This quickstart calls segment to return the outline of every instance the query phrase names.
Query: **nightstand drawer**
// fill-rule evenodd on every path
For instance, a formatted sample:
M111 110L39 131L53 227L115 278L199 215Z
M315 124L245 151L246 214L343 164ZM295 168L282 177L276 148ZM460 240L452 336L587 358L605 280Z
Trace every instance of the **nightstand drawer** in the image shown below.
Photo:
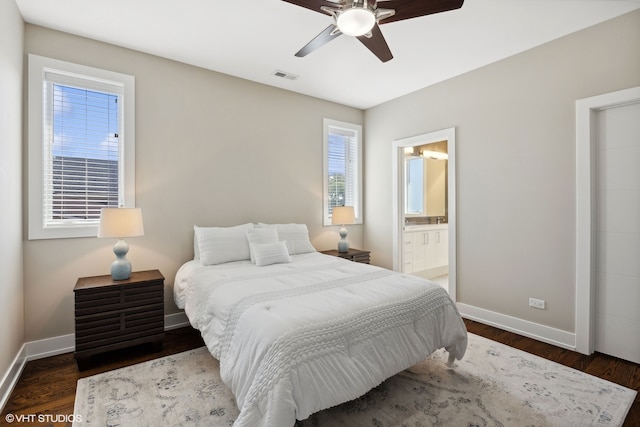
M88 315L80 317L76 319L76 339L82 339L88 337L99 337L105 334L113 334L121 331L139 327L150 328L156 327L160 325L159 319L163 319L164 309L163 305L157 304L153 306L144 306L131 309L124 312L118 311L108 312L96 315Z
M130 308L143 305L163 303L164 295L163 281L158 281L135 285L130 284L113 289L109 288L105 289L95 288L76 293L75 306L76 316L80 316L97 313Z
M163 334L164 330L164 322L158 321L158 317L128 318L126 314L122 313L116 322L109 322L97 328L79 329L76 333L76 352L131 340L152 335Z
M366 263L368 264L370 261L370 257L369 253L360 253L354 255L349 258L350 259L355 262Z

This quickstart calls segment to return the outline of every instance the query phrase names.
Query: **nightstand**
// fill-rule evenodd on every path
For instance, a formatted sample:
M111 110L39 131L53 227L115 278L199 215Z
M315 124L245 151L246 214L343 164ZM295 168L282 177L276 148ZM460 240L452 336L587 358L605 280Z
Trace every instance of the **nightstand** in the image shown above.
M343 258L347 259L351 261L369 264L370 262L370 251L361 250L357 249L349 248L347 253L342 253L337 250L331 250L321 251L321 253L329 255Z
M89 358L94 355L105 352L145 343L152 343L156 352L161 349L164 336L164 276L157 270L132 272L129 279L114 281L110 275L80 278L74 287L75 301L75 357L80 370L84 369Z

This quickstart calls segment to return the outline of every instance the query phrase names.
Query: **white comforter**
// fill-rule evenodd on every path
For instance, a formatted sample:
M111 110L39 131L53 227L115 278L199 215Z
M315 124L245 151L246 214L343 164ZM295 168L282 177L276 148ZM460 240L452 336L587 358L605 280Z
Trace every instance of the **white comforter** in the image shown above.
M235 395L241 413L233 426L253 427L266 426L288 427L318 411L358 397L391 376L417 363L438 348L445 347L452 358L460 359L464 355L467 341L466 329L454 304L440 286L416 277L317 253L292 256L293 263L256 267L249 260L205 267L197 261L191 261L182 266L176 275L174 294L177 305L184 309L192 325L200 331L209 350L220 362L222 378Z

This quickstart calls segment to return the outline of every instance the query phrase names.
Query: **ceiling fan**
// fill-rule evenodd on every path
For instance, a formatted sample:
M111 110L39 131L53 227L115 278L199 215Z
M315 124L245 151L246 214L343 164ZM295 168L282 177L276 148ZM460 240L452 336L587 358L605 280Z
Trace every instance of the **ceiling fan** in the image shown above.
M383 62L389 61L393 56L378 25L453 10L462 7L464 0L282 0L289 3L332 16L334 22L294 55L298 57L304 57L342 34L355 37ZM379 8L377 3L383 3L386 8Z

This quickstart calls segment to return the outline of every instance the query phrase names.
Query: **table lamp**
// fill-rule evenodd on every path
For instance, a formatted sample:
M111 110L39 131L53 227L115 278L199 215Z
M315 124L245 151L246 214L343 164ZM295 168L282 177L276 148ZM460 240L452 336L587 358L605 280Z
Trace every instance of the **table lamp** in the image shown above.
M132 270L131 263L126 258L129 246L122 238L144 235L142 216L140 208L121 208L104 208L101 210L100 223L97 237L102 238L119 238L113 249L116 259L111 266L111 275L114 280L125 280L129 278Z
M345 225L350 224L355 224L355 219L354 208L351 206L337 206L333 207L332 214L332 224L342 226L339 232L341 239L338 244L338 252L343 253L348 252L349 246L348 242L346 238L348 233Z

